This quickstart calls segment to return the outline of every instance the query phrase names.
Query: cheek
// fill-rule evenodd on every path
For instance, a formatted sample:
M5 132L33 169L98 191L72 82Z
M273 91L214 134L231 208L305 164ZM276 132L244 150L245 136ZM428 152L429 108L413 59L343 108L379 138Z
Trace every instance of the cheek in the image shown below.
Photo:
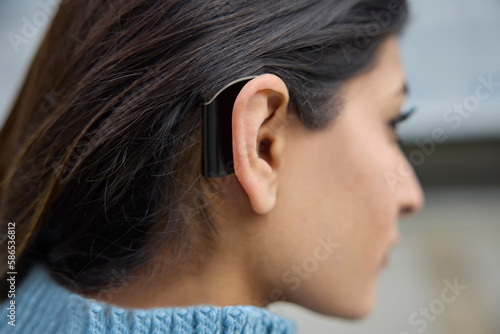
M392 150L387 142L374 138L370 141L366 140L358 145L346 149L350 150L344 153L348 158L348 164L342 165L339 174L344 176L340 178L336 178L335 182L341 185L341 190L337 192L334 200L341 201L345 206L344 222L338 222L347 229L348 238L353 247L353 252L369 265L377 261L389 241L396 222L396 212L397 204L395 194L391 191L386 181L385 174L390 171L393 163Z
M352 252L367 259L374 256L385 243L395 219L396 200L385 178L385 173L391 170L393 154L386 138L367 138L366 133L374 133L374 129L360 129L358 133L349 130L357 127L351 126L345 131L340 127L332 135L319 135L309 140L297 140L296 151L301 153L288 159L288 179L294 182L284 182L284 191L289 208L290 219L296 222L295 227L302 237L310 240L328 233L333 233L337 239L347 245Z
M394 222L394 212L395 204L394 197L388 190L383 177L383 168L379 165L384 159L371 160L369 152L355 156L351 155L348 163L334 169L337 176L330 178L329 193L323 193L323 200L324 209L333 218L329 229L340 235L344 247L340 250L345 259L344 264L352 269L352 275L371 278L373 273L378 269L378 264L390 239ZM363 153L362 149L350 152Z
M300 279L300 289L290 292L291 298L314 309L326 311L345 307L354 310L360 305L368 305L374 292L376 279L380 270L380 263L387 248L395 221L395 198L384 179L384 172L390 168L392 156L387 142L380 137L378 141L365 139L361 134L351 134L337 130L338 138L319 137L309 142L305 140L297 141L297 154L287 160L288 181L283 183L283 201L287 203L286 222L295 232L289 243L288 266L296 265L297 270L304 269L313 262L318 262L313 272L306 271L307 279ZM320 238L324 244L330 245L332 252L325 258L314 259L315 249L321 245ZM317 254L326 254L323 250Z

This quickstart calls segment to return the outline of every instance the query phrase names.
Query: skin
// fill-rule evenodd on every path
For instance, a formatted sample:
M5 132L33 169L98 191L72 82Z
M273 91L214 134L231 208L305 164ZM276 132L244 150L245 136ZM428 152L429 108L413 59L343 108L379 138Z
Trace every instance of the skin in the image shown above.
M234 105L232 127L235 174L225 177L226 193L218 199L217 222L218 235L214 239L210 256L204 259L201 269L177 268L175 275L156 274L152 281L141 278L108 295L107 301L125 307L147 308L207 304L220 306L249 304L263 306L275 300L287 300L323 314L347 318L365 317L375 305L377 280L384 265L384 258L399 239L398 220L420 210L424 201L423 192L411 166L395 141L395 134L387 123L398 115L405 98L404 77L395 36L391 36L381 43L373 66L345 83L340 91L344 104L335 120L324 130L311 130L304 127L297 117L287 117L289 98L287 88L280 78L267 73L248 82L240 92ZM386 175L398 175L395 182L390 183Z

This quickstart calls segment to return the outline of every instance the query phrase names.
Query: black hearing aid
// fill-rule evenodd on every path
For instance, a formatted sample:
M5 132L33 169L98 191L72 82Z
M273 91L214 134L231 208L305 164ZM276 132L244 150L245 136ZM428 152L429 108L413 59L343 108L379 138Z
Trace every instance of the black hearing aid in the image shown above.
M210 100L203 103L203 123L202 172L205 177L220 177L229 175L234 173L234 166L232 146L232 116L233 106L237 96L245 84L257 76L251 76L238 79L230 83L223 88Z

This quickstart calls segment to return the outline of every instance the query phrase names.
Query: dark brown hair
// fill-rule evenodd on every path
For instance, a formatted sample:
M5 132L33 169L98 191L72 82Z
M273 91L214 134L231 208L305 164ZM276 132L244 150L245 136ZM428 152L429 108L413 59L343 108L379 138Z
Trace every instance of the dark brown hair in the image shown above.
M296 113L305 126L315 129L324 126L339 112L335 94L342 83L364 69L374 57L374 51L383 39L401 28L407 16L406 2L402 0L325 0L207 1L189 0L156 1L134 0L80 1L72 0L61 5L38 51L13 108L0 133L0 237L0 277L7 272L7 222L16 222L16 263L21 276L35 263L41 263L61 281L78 289L96 291L113 284L112 271L127 277L146 265L160 251L168 250L172 265L195 259L191 252L203 246L204 252L216 236L216 220L211 219L210 201L220 193L223 179L208 179L201 175L201 115L199 103L186 109L187 102L194 92L204 99L208 99L229 82L245 76L272 73L282 78L288 88L291 100L290 113Z

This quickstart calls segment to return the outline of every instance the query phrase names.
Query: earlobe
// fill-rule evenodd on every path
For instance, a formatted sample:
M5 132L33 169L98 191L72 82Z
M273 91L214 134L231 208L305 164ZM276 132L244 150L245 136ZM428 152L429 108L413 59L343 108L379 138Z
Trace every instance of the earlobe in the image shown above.
M284 162L285 130L289 98L288 91L283 81L277 76L270 74L265 74L257 77L248 82L241 90L234 104L232 118L233 156L235 174L249 198L251 206L256 213L265 214L274 208L278 191L278 176Z

